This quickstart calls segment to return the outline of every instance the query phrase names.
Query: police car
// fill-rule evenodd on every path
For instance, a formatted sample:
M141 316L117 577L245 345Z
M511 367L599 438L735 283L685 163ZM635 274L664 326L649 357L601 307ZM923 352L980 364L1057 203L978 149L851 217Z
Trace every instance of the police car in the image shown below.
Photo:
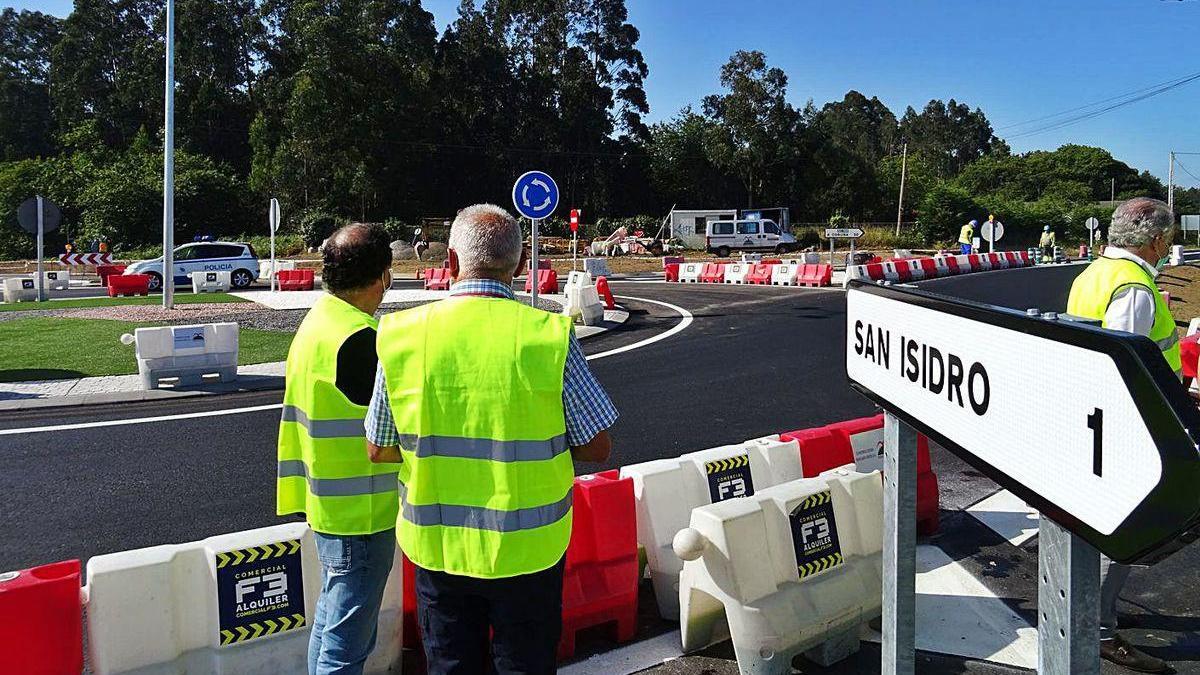
M173 278L176 285L191 284L190 273L197 271L230 271L231 286L240 290L247 287L257 280L259 267L257 255L252 247L245 243L214 241L199 241L177 247L174 251L174 269ZM123 274L146 274L150 276L149 291L161 291L163 282L162 257L154 259L136 262L127 267Z

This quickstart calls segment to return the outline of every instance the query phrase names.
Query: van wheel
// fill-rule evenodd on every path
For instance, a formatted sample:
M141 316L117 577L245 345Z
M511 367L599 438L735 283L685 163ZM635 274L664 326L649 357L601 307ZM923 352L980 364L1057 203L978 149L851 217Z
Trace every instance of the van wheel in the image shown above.
M235 288L241 289L249 287L253 281L253 276L247 270L239 269L233 272L231 276L231 285Z
M149 278L147 282L147 289L151 292L157 292L163 289L163 282L162 277L159 273L152 272L147 273Z
M728 258L730 255L730 251L729 247L725 246L721 246L715 250L717 257L722 258Z

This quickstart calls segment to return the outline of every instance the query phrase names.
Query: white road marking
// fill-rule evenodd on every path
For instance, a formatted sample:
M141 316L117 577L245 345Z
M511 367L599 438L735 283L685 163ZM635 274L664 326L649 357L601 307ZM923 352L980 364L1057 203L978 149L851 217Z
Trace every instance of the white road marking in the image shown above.
M660 664L666 661L682 656L680 631L676 630L656 637L624 645L566 666L560 667L558 671L561 675L608 675L614 673L635 673Z
M282 408L282 403L246 407L242 408L216 410L139 418L107 420L59 425L0 430L0 436L44 432L73 430L160 422L196 418L212 417L237 414L259 412Z
M282 404L267 404L242 408L226 409L139 418L119 419L46 426L9 429L0 429L0 436L85 429L150 423L268 411L281 409ZM678 324L666 331L641 341L586 357L589 361L628 352L654 343L672 336L687 328L693 320L692 314L685 309L669 303L648 299L626 296L617 296L630 300L660 305L679 313L682 318Z
M1007 490L999 490L988 497L968 507L966 511L1015 546L1020 546L1039 533L1039 513L1031 508L1023 501Z

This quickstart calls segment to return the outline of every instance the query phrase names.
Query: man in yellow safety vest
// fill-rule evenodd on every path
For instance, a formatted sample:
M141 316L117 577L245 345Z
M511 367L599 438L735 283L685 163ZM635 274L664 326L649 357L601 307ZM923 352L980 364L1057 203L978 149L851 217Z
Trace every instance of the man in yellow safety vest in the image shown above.
M1174 217L1167 204L1155 199L1137 198L1121 204L1114 212L1109 230L1109 244L1104 251L1074 282L1069 295L1067 312L1072 315L1100 321L1103 327L1147 336L1157 344L1169 366L1179 375L1181 370L1181 352L1173 316L1155 284L1155 278L1167 261L1174 232ZM1117 599L1131 571L1130 567L1117 564L1101 556L1101 611L1100 624L1101 654L1104 659L1139 672L1159 673L1167 670L1166 663L1137 649L1117 634Z
M350 224L334 233L323 247L323 293L303 320L292 342L287 359L284 398L278 445L277 511L280 515L303 512L313 531L321 570L321 589L311 627L308 661L309 674L360 673L375 641L377 618L385 586L395 555L394 527L397 513L398 465L372 463L367 452L363 422L371 396L377 364L375 349L377 321L373 316L392 281L389 236L379 225Z
M1054 262L1055 258L1054 251L1056 244L1056 237L1049 224L1045 225L1039 240L1039 247L1041 251L1041 262L1045 263Z
M960 245L960 250L961 254L966 255L971 254L973 250L973 241L977 220L973 219L961 228L958 242Z
M430 675L487 672L489 628L493 666L498 673L553 673L561 626L563 568L572 522L573 460L606 461L612 445L607 431L618 414L589 370L568 318L514 301L511 280L526 265L519 223L503 209L489 204L463 208L452 224L449 242L449 266L453 283L448 299L384 317L380 324L377 346L381 366L365 427L373 460L400 463L400 514L396 525L400 546L416 566L416 586L423 641Z

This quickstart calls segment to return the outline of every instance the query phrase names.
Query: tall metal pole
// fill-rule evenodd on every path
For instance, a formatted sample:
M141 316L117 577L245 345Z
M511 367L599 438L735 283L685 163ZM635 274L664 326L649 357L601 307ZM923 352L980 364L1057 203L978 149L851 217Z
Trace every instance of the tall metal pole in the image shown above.
M1174 214L1174 174L1175 152L1170 153L1169 175L1168 198L1168 205Z
M1110 201L1115 203L1115 176L1109 180L1111 180L1111 194Z
M888 412L885 416L884 439L884 510L882 652L881 674L886 675L913 675L915 671L915 606L916 546L917 434L915 430Z
M173 263L174 229L173 203L174 199L174 96L175 81L174 70L174 51L175 47L174 30L174 0L166 0L166 35L165 39L166 53L164 132L163 243L162 289L163 309L173 309L174 267Z
M1038 623L1038 673L1068 673L1075 675L1100 675L1099 632L1100 596L1100 557L1096 549L1043 515L1039 520L1039 572L1038 609L1042 619Z
M37 302L43 302L47 299L45 290L46 278L45 280L43 259L44 253L44 201L42 195L37 195L37 256L36 267L37 281L36 285L37 289Z
M896 236L899 237L901 228L902 212L902 208L904 196L906 173L907 143L903 145L902 166L902 172L900 184L897 213Z
M538 232L540 219L531 219L531 268L529 271L531 282L531 306L537 307L538 291L539 282L538 273Z

